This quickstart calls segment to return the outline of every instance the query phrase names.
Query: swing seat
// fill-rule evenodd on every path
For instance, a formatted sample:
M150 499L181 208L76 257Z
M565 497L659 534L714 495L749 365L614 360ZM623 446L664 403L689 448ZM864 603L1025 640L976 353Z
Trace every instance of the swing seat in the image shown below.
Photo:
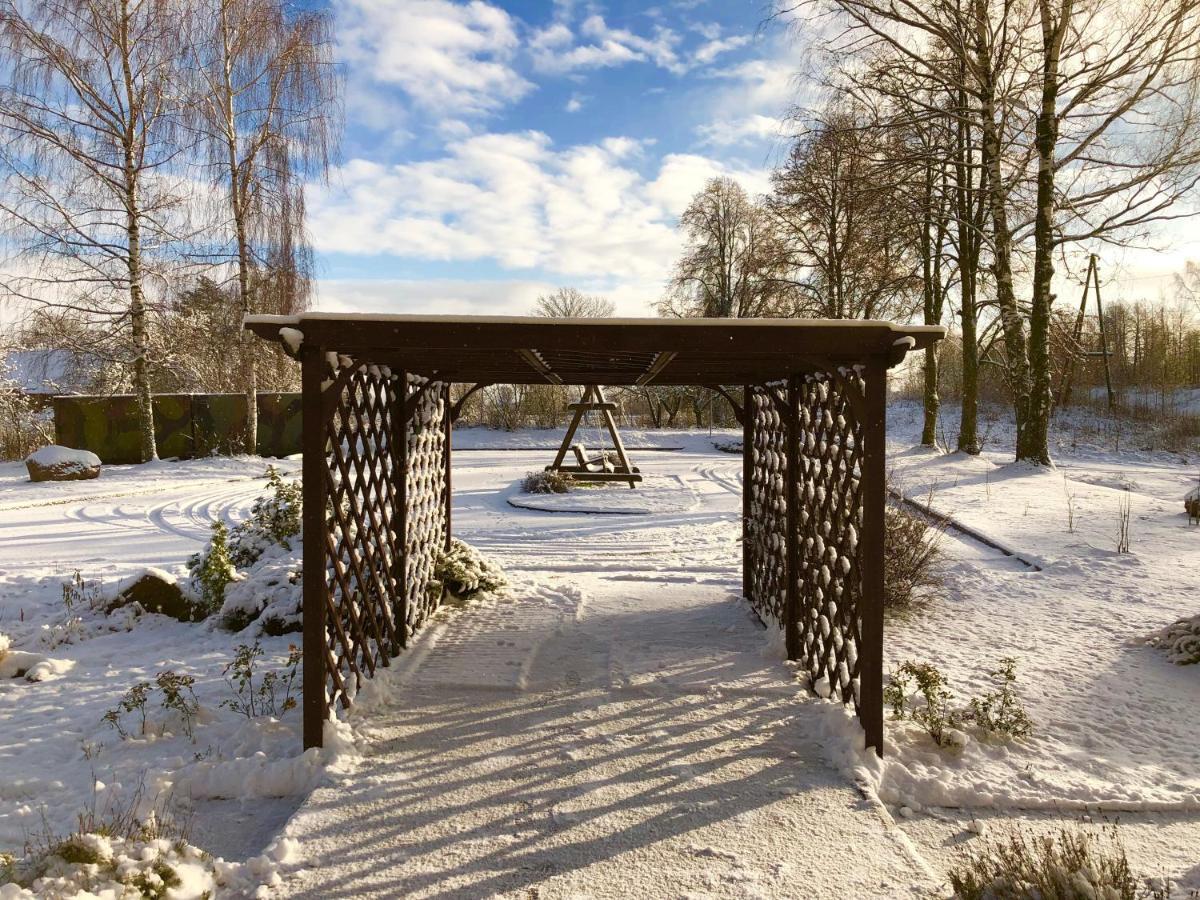
M576 443L571 448L582 471L593 472L613 472L614 468L606 453L602 451L594 455L589 455L587 448L582 444Z

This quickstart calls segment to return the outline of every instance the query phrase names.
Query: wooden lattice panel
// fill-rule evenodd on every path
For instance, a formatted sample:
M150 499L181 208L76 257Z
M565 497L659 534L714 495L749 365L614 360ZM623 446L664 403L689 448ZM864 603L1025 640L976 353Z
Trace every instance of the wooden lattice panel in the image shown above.
M363 681L388 664L430 612L429 583L438 550L445 544L444 392L439 384L419 391L423 384L376 366L357 366L353 360L330 356L331 378L326 384L326 641L327 702L348 708Z
M793 387L801 434L797 485L799 530L798 566L795 574L803 660L812 679L827 678L833 695L857 706L860 700L859 658L862 630L860 606L861 584L859 537L862 530L862 431L850 403L849 391L863 392L862 380L852 372L837 379L807 379Z
M747 555L747 598L764 622L772 622L780 628L784 628L786 593L785 545L786 541L786 458L787 422L778 405L770 397L771 392L779 393L776 388L759 386L748 395L752 407L745 413L753 418L753 433L751 443L743 449L749 455L749 483L743 487L749 494L744 551Z
M827 678L833 696L857 707L860 700L860 648L862 641L860 537L863 519L863 432L853 405L864 396L864 381L853 369L825 376L791 379L785 383L753 386L747 395L748 476L745 533L746 597L764 621L785 631L790 655L803 663L812 680ZM795 446L796 462L788 466L790 446Z
M430 592L437 555L445 545L447 527L446 516L446 457L444 416L448 414L445 391L438 384L428 385L424 379L408 376L408 393L415 401L407 432L405 500L406 530L405 542L406 554L405 590L407 597L406 630L408 637L416 632L440 603L440 591Z

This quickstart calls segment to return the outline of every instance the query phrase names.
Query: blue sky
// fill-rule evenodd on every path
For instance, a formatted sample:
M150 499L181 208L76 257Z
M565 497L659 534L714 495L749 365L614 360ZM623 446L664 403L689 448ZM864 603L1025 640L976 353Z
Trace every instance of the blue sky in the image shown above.
M502 0L335 0L339 56L346 78L346 130L342 158L328 185L313 185L309 199L311 233L318 257L318 308L410 312L521 314L529 311L538 294L565 285L609 296L623 315L651 315L681 246L675 222L690 198L712 175L731 175L753 193L767 190L769 169L787 149L785 115L796 103L812 102L810 54L804 29L762 24L767 0L664 0L660 3ZM1103 251L1104 281L1117 280L1117 295L1151 300L1168 291L1185 258L1200 259L1193 220L1162 234L1157 250Z
M633 2L455 2L451 0L340 0L336 6L340 58L345 66L347 128L341 161L328 187L314 187L310 200L311 226L319 261L321 308L513 313L527 312L538 293L563 284L609 295L627 314L650 314L679 248L674 222L692 194L713 174L731 174L752 191L765 190L768 169L786 145L780 118L797 99L795 76L804 64L803 49L779 27L761 27L764 7L759 1L667 0L657 5Z

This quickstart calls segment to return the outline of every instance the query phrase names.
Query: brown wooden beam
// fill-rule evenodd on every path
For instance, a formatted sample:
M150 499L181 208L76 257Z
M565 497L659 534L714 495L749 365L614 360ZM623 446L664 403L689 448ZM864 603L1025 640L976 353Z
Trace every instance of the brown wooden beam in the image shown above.
M861 633L862 645L859 649L860 700L858 714L865 733L865 744L882 757L884 732L883 687L883 599L885 587L884 549L885 543L886 465L886 362L883 356L870 360L865 373L865 414L861 423L863 441L862 478L863 527L859 545L861 573Z
M304 536L302 602L303 629L302 642L303 743L305 749L323 746L323 725L329 716L326 694L326 663L327 641L325 612L327 603L326 560L326 415L321 386L325 372L324 348L306 342L301 349L302 411L302 492L303 496L302 527Z

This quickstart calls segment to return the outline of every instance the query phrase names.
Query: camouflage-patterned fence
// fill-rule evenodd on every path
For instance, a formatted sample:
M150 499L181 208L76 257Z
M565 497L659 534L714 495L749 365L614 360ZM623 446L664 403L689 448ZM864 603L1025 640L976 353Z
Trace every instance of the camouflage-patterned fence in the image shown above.
M247 418L246 396L238 394L158 394L153 399L157 445L160 456L185 458L243 452ZM56 444L95 452L105 464L123 464L141 462L136 402L132 395L94 396L71 396L53 398ZM257 452L264 456L285 456L301 452L301 402L299 393L259 393Z
M304 437L304 533L325 538L305 542L305 572L325 572L325 577L304 581L304 746L321 746L323 725L334 705L349 707L362 683L387 666L441 603L441 591L431 591L437 555L449 543L449 386L376 366L360 366L346 356L308 354L304 360L306 430Z

